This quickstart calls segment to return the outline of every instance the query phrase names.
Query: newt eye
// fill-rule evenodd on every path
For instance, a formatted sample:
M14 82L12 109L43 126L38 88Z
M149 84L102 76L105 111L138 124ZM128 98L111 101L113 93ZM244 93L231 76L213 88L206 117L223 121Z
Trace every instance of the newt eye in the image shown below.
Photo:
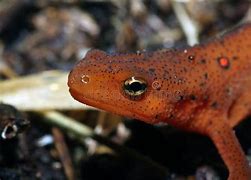
M134 77L135 76L131 77L124 82L123 89L126 95L130 97L131 99L135 100L139 100L146 91L147 89L147 85L146 81L140 78Z

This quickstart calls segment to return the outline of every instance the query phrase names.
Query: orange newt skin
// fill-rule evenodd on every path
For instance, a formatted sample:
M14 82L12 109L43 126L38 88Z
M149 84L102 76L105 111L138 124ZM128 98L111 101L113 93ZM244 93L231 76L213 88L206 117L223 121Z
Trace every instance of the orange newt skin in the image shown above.
M251 179L248 163L232 128L251 113L251 23L244 25L220 38L184 50L168 49L160 50L153 52L146 52L131 54L119 54L111 55L99 50L92 50L87 53L85 58L78 63L69 75L68 84L72 96L77 100L83 103L108 111L129 117L139 119L151 124L162 122L167 123L176 127L206 135L211 138L217 148L229 171L229 180L246 180Z

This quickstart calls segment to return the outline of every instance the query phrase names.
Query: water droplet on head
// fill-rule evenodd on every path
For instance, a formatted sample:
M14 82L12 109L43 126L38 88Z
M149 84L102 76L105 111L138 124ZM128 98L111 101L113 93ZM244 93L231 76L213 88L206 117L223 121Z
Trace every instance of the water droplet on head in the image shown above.
M83 75L81 78L81 82L85 83L85 84L89 83L90 79L88 75Z
M180 101L184 99L184 96L182 92L178 90L174 92L174 94L175 102Z
M187 53L188 52L186 48L184 51L184 53Z
M183 82L183 80L182 79L178 79L178 84L184 83Z
M137 50L136 53L137 55L141 55L141 51L139 50Z
M152 84L152 88L158 90L160 90L162 85L161 84L159 81L154 81Z

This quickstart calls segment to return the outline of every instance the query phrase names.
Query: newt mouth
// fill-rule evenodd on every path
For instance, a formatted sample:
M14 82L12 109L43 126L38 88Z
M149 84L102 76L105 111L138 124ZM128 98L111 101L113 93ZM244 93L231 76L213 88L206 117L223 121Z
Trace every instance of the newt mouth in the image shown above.
M134 119L136 119L149 123L149 122L155 123L154 120L154 118L147 116L132 110L128 110L118 104L110 104L101 100L97 100L90 98L86 97L81 93L80 93L76 90L72 88L70 88L69 91L73 98L78 101L82 103L99 109L109 112L127 117ZM122 113L120 112L123 111ZM149 120L150 118L150 121Z

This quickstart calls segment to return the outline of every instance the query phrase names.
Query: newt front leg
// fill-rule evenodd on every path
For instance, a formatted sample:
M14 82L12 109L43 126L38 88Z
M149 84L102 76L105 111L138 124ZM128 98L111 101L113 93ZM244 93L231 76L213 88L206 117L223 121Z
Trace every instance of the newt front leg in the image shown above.
M229 175L228 180L250 180L251 178L251 174L249 169L248 162L234 133L234 132L230 126L221 119L219 118L213 120L218 123L216 123L209 126L208 126L207 130L207 134L212 140L216 146L216 147L229 171Z

